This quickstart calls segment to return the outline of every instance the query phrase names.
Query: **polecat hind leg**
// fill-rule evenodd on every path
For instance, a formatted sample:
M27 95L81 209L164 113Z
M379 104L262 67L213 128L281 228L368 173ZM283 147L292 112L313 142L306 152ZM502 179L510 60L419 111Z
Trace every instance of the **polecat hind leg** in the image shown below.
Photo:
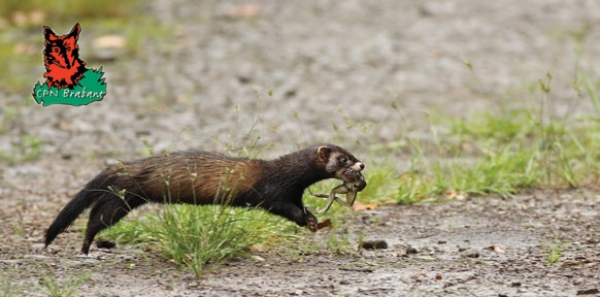
M88 254L91 245L97 233L115 224L135 208L147 202L144 198L129 193L124 199L115 195L105 195L99 199L90 212L86 233L83 245L81 250L84 254Z

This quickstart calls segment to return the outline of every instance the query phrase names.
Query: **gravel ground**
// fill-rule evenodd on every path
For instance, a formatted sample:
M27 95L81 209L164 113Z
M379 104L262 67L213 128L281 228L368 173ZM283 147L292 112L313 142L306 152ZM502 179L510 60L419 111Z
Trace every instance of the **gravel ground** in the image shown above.
M600 295L599 197L592 189L562 193L538 191L507 200L476 198L463 202L385 207L358 215L348 226L349 232L363 230L373 238L386 240L391 248L377 252L363 251L361 256L308 255L301 260L266 254L264 262L246 259L222 266L204 279L196 280L188 273L125 245L111 251L93 250L90 258L76 256L81 237L79 231L60 237L51 253L40 250L43 232L66 201L108 161L141 157L149 146L156 153L192 148L236 152L254 142L266 159L310 143L333 141L348 148L367 163L387 157L366 155L372 147L402 139L430 137L430 114L461 117L475 111L501 112L502 108L528 108L539 105L540 95L531 90L551 72L552 79L547 114L580 114L590 110L589 99L579 98L571 86L578 70L597 80L600 55L600 9L595 1L526 0L522 1L316 1L309 3L274 1L238 2L228 1L157 1L149 2L144 10L174 32L162 42L149 42L140 53L104 63L109 92L103 101L81 107L28 105L20 109L21 115L0 133L0 150L12 151L25 134L43 141L43 155L35 160L0 169L1 232L0 265L27 297L35 295L40 263L59 272L90 271L91 276L74 296L532 296ZM551 266L545 260L549 245L571 241L563 250L565 257ZM22 100L33 100L26 94L10 94L0 89L7 106L22 105ZM83 60L93 38L83 29L80 45ZM399 153L397 167L406 165L407 156ZM44 71L41 64L32 85ZM67 32L70 28L53 28L58 32Z

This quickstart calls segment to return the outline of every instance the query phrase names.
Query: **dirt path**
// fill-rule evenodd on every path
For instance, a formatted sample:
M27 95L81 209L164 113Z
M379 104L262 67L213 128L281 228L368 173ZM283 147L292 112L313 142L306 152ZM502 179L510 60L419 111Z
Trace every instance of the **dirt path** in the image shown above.
M597 288L600 281L600 259L597 234L599 209L597 196L587 193L551 194L547 192L521 196L509 201L487 199L427 205L388 207L361 215L349 228L350 235L363 231L367 239L385 239L391 247L378 252L364 251L361 257L306 256L301 263L272 261L268 259L266 263L246 262L219 270L204 285L206 289L224 295L228 292L263 295L338 296L573 296L580 292ZM566 241L572 242L561 251L566 257L555 265L547 265L548 248Z
M266 158L288 152L301 144L339 140L368 163L386 156L367 156L368 147L408 137L429 137L429 117L434 112L456 117L480 110L498 111L502 107L530 107L538 104L538 96L530 90L550 71L553 77L549 108L557 114L589 111L589 101L578 99L571 85L578 69L595 79L599 74L595 66L600 64L600 9L595 1L474 1L317 1L310 4L278 1L256 1L260 11L257 16L232 15L232 1L157 1L147 11L176 33L161 44L149 43L142 54L105 64L109 95L101 102L78 108L63 106L42 107L29 105L19 108L20 116L0 134L0 148L6 149L29 134L43 142L43 155L40 159L0 169L0 235L0 269L18 280L19 288L29 288L22 296L38 295L39 265L61 272L90 271L90 279L80 287L77 296L545 296L600 295L600 228L599 197L594 190L562 193L536 192L507 200L479 197L464 202L386 207L357 215L348 222L348 233L352 241L360 231L373 239L385 239L391 247L382 251L340 256L313 254L298 259L269 254L260 255L266 261L240 260L218 269L199 282L189 273L123 245L111 252L95 251L89 259L75 256L81 237L76 231L60 239L57 255L39 250L43 231L59 209L108 160L137 158L147 150L143 140L156 152L195 148L223 151L256 142ZM548 249L570 241L562 250L564 257L552 266L547 263ZM4 94L0 86L0 95L11 105L22 105L23 94ZM81 36L82 56L93 37ZM407 156L400 154L398 166L403 167ZM327 231L316 236L327 238ZM54 28L61 32L70 28Z
M24 276L17 284L25 287L35 284L35 274L42 273L41 264L72 277L74 268L90 275L75 296L440 296L572 296L584 293L595 297L600 283L600 259L598 233L600 196L586 191L563 193L536 192L506 200L478 198L467 201L407 206L388 206L356 215L348 222L348 227L322 231L314 237L306 233L307 240L326 243L330 231L348 235L353 246L357 246L357 234L365 234L365 240L386 240L388 249L374 251L366 250L348 255L336 255L318 252L302 256L280 255L273 253L258 253L256 259L241 259L220 267L198 281L191 272L177 270L175 266L126 246L110 251L93 249L89 257L76 256L81 236L79 232L69 234L50 249L51 253L40 251L41 245L36 243L29 246L0 245L3 255L12 255L15 259L1 259L0 264L4 271L16 271ZM553 248L564 256L554 264L549 260ZM38 230L43 227L28 222ZM39 242L39 235L31 239Z

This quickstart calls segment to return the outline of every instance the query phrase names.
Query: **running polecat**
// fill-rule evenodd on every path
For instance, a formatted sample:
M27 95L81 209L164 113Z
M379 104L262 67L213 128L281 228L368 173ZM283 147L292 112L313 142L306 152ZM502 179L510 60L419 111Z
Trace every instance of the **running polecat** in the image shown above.
M87 254L96 234L100 231L115 224L133 209L147 202L169 203L208 204L224 204L243 207L259 207L295 222L300 226L307 226L314 233L317 229L317 218L304 207L302 197L305 189L316 182L334 177L345 182L352 182L355 173L364 169L364 164L343 148L330 144L323 144L309 147L271 160L236 158L220 154L201 151L178 152L165 156L148 158L109 166L88 183L61 211L46 232L45 243L46 247L54 240L56 236L70 226L83 211L93 205L90 213L84 242L81 251Z

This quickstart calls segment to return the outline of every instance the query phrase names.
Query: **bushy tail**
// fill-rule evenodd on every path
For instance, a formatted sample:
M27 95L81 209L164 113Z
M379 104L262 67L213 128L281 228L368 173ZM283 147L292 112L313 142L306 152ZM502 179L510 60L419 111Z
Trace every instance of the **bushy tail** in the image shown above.
M57 235L61 233L67 229L84 210L88 208L104 194L107 188L102 186L106 184L106 177L101 174L86 185L60 212L57 217L46 231L45 246L50 245Z

